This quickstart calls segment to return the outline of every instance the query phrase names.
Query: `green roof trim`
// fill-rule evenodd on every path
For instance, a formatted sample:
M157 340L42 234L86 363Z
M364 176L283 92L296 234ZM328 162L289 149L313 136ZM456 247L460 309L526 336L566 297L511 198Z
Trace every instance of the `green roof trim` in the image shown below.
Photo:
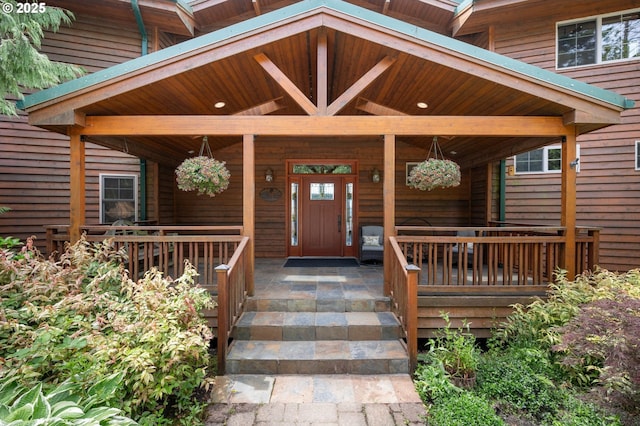
M475 0L462 0L458 2L460 4L455 8L454 13L454 17L466 10L467 8L472 6L474 1Z
M191 4L190 5L187 1L181 0L169 0L177 4L188 12L192 13L193 11Z
M23 101L18 103L18 108L23 109L90 87L164 61L171 58L242 34L313 10L324 7L415 38L467 56L557 87L596 99L624 109L634 107L633 101L613 92L504 56L405 22L340 0L304 0L286 7L255 17L239 23L126 62L27 96Z

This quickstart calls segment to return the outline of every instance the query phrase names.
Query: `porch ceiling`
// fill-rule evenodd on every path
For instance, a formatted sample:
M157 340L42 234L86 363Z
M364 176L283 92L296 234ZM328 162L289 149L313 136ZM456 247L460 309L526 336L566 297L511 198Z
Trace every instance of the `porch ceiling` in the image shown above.
M202 116L261 115L284 116L330 115L351 116L527 116L562 117L566 124L576 124L579 134L618 122L623 103L614 106L606 96L614 94L576 82L578 90L567 80L557 80L555 75L352 5L344 7L342 2L328 1L296 4L112 68L34 95L25 100L31 123L66 134L68 125L85 125L90 116ZM548 144L558 137L497 137L475 136L472 128L467 135L439 133L443 150L463 165L478 165ZM195 133L179 136L150 136L141 129L141 135L126 134L129 153L164 163L175 164L199 149L202 134ZM117 149L124 147L124 137L92 135L89 140ZM421 135L406 135L398 139L428 148L432 134L426 128ZM240 142L236 136L209 136L209 142L214 150ZM312 111L323 105L330 111ZM225 102L225 107L215 108L216 102ZM427 108L418 108L418 102L427 103ZM300 129L290 128L293 136Z

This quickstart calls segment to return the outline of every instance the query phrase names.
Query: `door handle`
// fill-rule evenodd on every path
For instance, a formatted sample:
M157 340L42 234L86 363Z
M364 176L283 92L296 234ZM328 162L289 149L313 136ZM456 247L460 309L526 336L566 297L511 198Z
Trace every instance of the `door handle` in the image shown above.
M341 230L341 225L342 219L340 213L338 216L338 231L340 234Z

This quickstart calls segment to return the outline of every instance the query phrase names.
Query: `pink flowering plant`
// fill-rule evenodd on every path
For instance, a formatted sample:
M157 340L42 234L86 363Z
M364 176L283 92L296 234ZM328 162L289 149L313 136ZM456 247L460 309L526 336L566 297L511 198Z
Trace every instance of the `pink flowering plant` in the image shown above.
M221 162L206 156L199 156L186 159L176 170L176 176L178 188L184 191L198 191L198 195L205 194L214 197L228 188L230 176L230 173L225 166L226 162Z
M408 183L411 188L429 191L440 187L443 188L452 187L460 185L460 166L451 160L429 158L416 166L412 169L408 178Z

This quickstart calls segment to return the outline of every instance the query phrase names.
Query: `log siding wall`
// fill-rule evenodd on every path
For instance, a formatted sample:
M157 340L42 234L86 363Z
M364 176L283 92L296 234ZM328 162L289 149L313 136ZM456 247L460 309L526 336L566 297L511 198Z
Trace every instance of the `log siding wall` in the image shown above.
M255 252L257 257L284 257L286 253L286 180L285 159L359 159L358 184L358 225L383 224L383 204L382 183L372 183L371 171L375 166L383 173L383 140L369 139L337 142L329 139L305 140L265 140L258 137L256 141L256 241ZM398 140L396 152L396 223L400 224L409 219L422 218L435 226L462 226L470 224L469 179L468 174L463 172L462 184L458 187L444 190L425 191L413 190L405 185L405 163L423 161L428 148L419 148ZM242 225L242 160L241 145L237 144L228 148L216 151L214 155L218 160L225 161L231 174L229 189L215 197L200 196L178 190L173 182L176 205L176 222L185 225ZM272 188L282 191L282 197L274 201L269 201L260 197L260 191ZM266 168L272 168L275 180L269 185L264 178Z
M11 211L0 216L0 236L12 236L23 240L32 235L36 235L38 248L44 252L45 234L43 225L69 224L69 141L67 137L28 125L26 116L22 114L18 117L0 116L0 206L11 207ZM57 33L48 33L43 41L42 52L48 55L50 59L80 65L89 73L132 59L140 55L141 47L139 34L135 26L127 28L121 24L77 15L71 27L62 26ZM86 143L86 159L87 223L99 223L99 173L118 174L139 174L139 160L125 153Z
M635 141L640 139L640 60L636 60L559 70L555 70L555 21L577 18L573 16L534 22L524 20L516 26L500 25L495 27L495 46L497 52L616 92L636 101L636 107L622 113L623 124L613 126L579 137L580 153L580 171L577 176L577 224L602 227L600 247L600 266L613 270L626 270L640 266L640 181L640 171L635 170ZM506 221L546 224L558 224L560 220L560 174L535 174L507 176ZM508 158L508 164L513 164L513 158Z

